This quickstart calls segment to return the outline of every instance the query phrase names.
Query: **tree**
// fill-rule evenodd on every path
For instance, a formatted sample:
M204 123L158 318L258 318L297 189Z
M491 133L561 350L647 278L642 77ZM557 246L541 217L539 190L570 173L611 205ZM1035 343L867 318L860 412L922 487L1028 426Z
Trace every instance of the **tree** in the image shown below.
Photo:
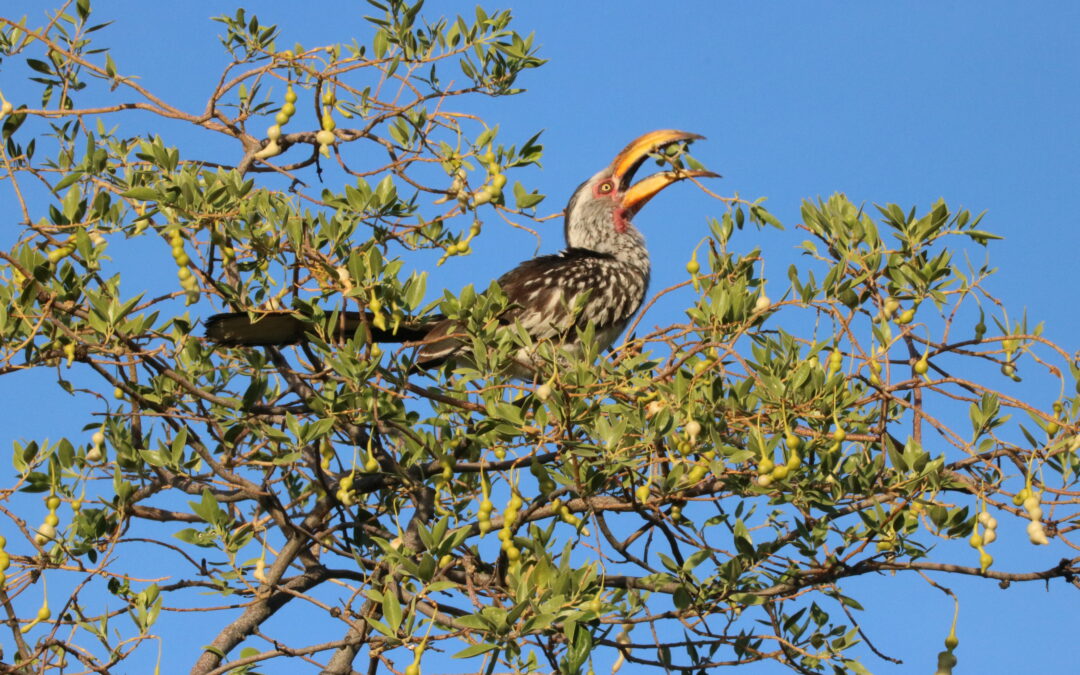
M88 420L81 437L17 440L0 504L5 521L2 604L11 647L3 658L17 672L58 672L67 661L101 673L150 649L168 623L161 611L192 611L216 631L202 653L166 654L196 673L255 672L301 658L335 673L453 662L453 670L574 673L614 660L689 672L770 659L799 672L863 672L866 642L846 580L879 571L922 576L946 592L949 575L981 576L987 584L1074 579L1080 560L1066 553L1075 524L1077 363L989 294L990 267L965 268L953 259L959 245L993 239L967 211L857 207L841 195L805 204L795 236L805 238L806 264L770 281L776 300L766 297L760 250L744 251L743 226L780 226L760 201L721 197L708 239L690 257L686 283L696 294L683 322L656 330L636 329L612 353L554 362L532 382L506 379L499 370L525 338L491 321L506 302L494 290L429 297L423 267L464 255L484 228L536 219L543 197L508 175L541 159L539 137L509 143L468 108L478 95L514 95L524 71L543 65L530 38L513 31L509 12L450 18L421 14L421 3L370 2L371 44L280 48L290 37L242 11L221 18L229 61L203 110L183 110L140 85L132 65L113 63L87 2L69 3L40 26L0 17L3 66L25 63L41 101L3 103L4 198L19 210L19 229L0 253L0 373L49 372L60 396L75 395ZM461 320L480 348L475 366L411 375L408 351L374 343L363 328L348 340L330 339L337 310L363 309L380 330L438 311ZM202 340L198 320L215 309L290 309L311 322L311 339L293 349L227 349ZM1026 571L999 571L991 558L996 546L1051 544L1061 561ZM215 142L178 144L128 123L131 109L210 133ZM1009 392L1020 373L1058 382L1058 403L1045 410ZM163 291L133 275L141 259L163 260L168 247L178 277ZM997 520L1024 520L1030 541L997 541ZM147 551L170 566L167 580L145 581ZM320 641L281 630L281 618L317 629ZM952 633L938 672L951 672Z

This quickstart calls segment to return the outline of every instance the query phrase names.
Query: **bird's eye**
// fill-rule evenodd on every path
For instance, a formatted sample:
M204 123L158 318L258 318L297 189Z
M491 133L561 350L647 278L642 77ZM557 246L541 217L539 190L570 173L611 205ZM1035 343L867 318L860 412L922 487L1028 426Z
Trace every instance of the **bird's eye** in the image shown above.
M610 181L605 181L598 186L599 191L604 194L609 193L614 189L614 184Z

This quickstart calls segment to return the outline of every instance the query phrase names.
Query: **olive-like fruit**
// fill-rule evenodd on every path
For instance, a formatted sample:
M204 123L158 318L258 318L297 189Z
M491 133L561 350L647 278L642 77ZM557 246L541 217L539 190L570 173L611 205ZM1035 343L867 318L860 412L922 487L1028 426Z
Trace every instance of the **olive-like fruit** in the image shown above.
M319 144L324 146L329 145L335 142L336 138L335 134L330 130L324 128L316 133L316 140Z
M650 490L648 485L642 485L636 488L635 495L638 501L643 503L648 501L650 494Z
M699 436L701 432L702 428L700 423L695 420L691 420L686 423L685 428L686 434L691 438L695 438Z
M692 275L696 275L700 270L700 266L699 262L695 259L691 259L686 265L686 271Z

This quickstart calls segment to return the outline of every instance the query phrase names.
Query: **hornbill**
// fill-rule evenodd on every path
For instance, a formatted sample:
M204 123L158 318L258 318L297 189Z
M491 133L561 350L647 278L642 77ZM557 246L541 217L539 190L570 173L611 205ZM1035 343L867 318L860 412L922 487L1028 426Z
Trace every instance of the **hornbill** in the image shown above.
M650 278L650 260L643 236L630 219L654 196L666 187L685 178L714 177L718 174L700 170L668 170L632 183L634 175L651 153L672 144L704 138L696 134L673 130L660 130L645 134L633 141L606 167L580 185L569 200L564 217L565 251L528 260L501 276L497 282L509 302L499 321L508 325L517 321L535 343L551 340L573 354L581 351L577 329L593 323L597 348L604 350L615 341L642 304ZM206 321L206 338L225 345L283 345L301 341L311 325L291 313L273 312L252 319L244 312L213 315ZM419 368L431 368L460 356L467 357L471 346L463 337L460 325L454 320L434 319L426 323L413 323L392 335L387 331L372 331L375 341L420 343L415 362ZM340 337L351 337L364 319L359 312L342 312L334 332ZM514 375L522 376L540 364L535 352L521 350L515 357Z

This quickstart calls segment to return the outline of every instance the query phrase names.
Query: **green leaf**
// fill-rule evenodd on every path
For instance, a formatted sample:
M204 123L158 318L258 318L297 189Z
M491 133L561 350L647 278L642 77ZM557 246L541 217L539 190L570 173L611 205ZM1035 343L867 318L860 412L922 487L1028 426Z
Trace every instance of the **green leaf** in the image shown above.
M120 194L122 196L141 201L156 201L160 198L160 194L158 191L148 187L134 187Z
M382 604L384 617L393 634L397 633L400 627L402 619L402 608L396 594L392 592L385 592Z
M500 648L499 646L491 643L480 643L465 648L453 655L453 658L468 658Z

